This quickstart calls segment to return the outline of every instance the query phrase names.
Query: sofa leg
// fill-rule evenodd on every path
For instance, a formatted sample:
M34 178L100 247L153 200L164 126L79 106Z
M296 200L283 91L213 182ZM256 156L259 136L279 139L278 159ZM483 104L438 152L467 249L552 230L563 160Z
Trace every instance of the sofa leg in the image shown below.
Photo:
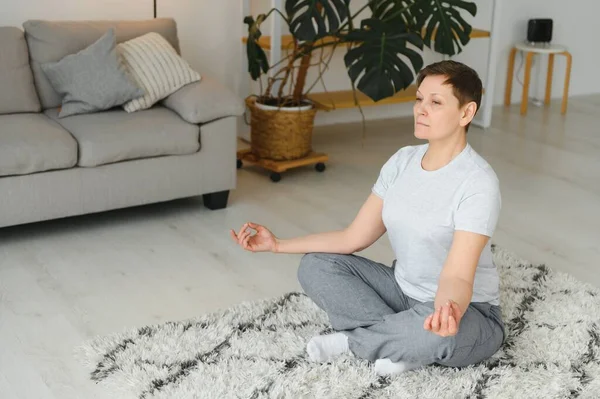
M229 194L229 190L224 191L206 194L203 195L203 199L205 207L212 210L224 209L227 205Z

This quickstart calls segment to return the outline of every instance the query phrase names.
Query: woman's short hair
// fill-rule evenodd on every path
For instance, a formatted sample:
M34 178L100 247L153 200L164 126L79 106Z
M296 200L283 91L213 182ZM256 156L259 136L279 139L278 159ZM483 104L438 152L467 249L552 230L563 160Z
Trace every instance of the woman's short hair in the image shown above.
M475 70L465 64L451 60L445 60L439 62L433 63L425 67L418 73L417 80L417 87L421 85L422 81L428 76L444 76L447 78L444 83L452 86L454 96L458 99L459 108L472 101L476 103L476 114L480 107L482 95L482 82ZM468 130L470 124L465 127Z

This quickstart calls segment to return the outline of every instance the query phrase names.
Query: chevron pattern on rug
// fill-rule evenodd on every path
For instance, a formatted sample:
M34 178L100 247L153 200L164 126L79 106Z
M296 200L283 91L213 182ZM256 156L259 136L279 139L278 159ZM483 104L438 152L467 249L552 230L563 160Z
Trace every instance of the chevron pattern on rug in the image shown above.
M90 378L115 397L148 399L167 398L419 398L600 398L600 290L542 265L533 265L494 245L494 258L501 275L501 304L508 335L502 349L486 362L460 369L432 366L408 372L396 377L380 377L375 374L371 363L346 355L326 364L315 364L308 361L305 351L306 342L314 335L331 331L326 315L303 293L290 293L278 298L246 303L193 319L144 327L97 338L79 348L78 354L90 372Z

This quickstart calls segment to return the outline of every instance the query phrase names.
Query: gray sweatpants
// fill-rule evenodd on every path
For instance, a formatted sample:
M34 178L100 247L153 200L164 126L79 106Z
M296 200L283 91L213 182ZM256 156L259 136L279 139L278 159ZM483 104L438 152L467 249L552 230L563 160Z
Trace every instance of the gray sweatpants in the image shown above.
M419 302L405 295L401 290L394 277L395 262L392 268L359 256L317 253L312 253L303 256L298 272L299 281L305 292L317 305L327 313L333 328L347 335L350 349L355 356L371 361L387 358L394 362L403 361L421 365L438 364L446 366L459 367L477 363L491 357L502 345L505 335L500 308L486 303L471 303L460 322L458 334L451 337L441 337L423 328L425 318L434 312L434 302Z

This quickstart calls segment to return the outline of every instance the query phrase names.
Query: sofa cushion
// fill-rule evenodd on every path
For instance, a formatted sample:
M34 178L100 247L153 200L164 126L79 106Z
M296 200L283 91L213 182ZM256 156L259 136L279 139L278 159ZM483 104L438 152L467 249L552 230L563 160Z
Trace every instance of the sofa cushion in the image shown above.
M80 52L66 56L61 61L41 64L43 70L55 90L64 96L59 117L102 111L121 105L145 94L144 90L135 84L120 61L116 48L114 29L111 29L96 42Z
M179 46L176 23L172 18L159 18L158 19L138 21L54 21L32 20L26 21L23 25L26 35L34 78L41 104L44 109L59 107L61 103L61 97L53 88L39 65L48 62L55 62L70 54L74 54L86 48L95 42L111 28L115 29L117 44L151 32L155 32L161 35L179 52Z
M115 109L103 112L70 116L65 118L58 118L58 109L50 109L45 111L46 115L55 120L75 137L79 146L79 158L78 165L90 167L127 160L157 156L190 154L198 151L200 147L199 138L199 126L185 122L175 113L161 106L157 106L150 109L132 113L128 113L121 109Z
M145 94L126 103L123 107L127 112L133 112L152 107L155 103L163 99L187 84L200 80L200 75L190 67L188 63L178 55L174 49L163 37L158 34L152 32L118 45L119 52L128 70L138 86L144 89Z
M40 112L40 103L34 86L33 77L30 66L27 44L22 30L15 27L0 27L0 114L16 113L23 112Z
M234 93L214 78L209 76L203 76L201 81L186 85L163 100L161 104L174 111L185 120L190 123L201 124L225 117L242 115L244 111L244 102Z
M77 142L67 131L41 113L22 113L20 114L0 115L0 176L19 175L73 167L77 162Z

